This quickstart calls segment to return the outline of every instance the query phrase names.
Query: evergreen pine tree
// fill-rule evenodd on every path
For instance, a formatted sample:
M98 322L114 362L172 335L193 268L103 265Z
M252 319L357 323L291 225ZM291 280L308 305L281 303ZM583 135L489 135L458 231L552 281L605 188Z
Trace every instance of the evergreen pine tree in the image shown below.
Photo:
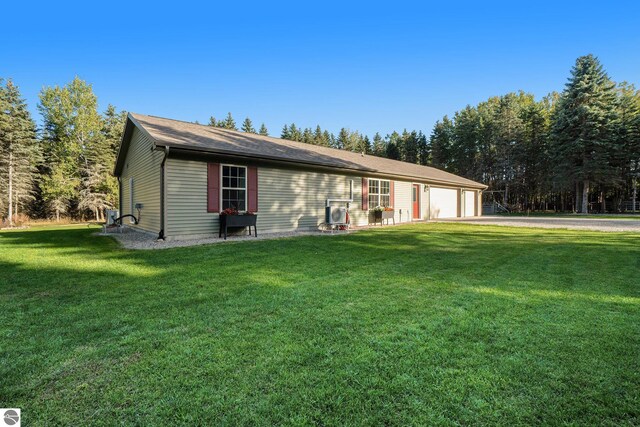
M289 139L293 140L294 141L298 141L298 142L302 140L302 134L299 128L293 123L292 123L289 128Z
M335 136L327 130L326 130L324 131L323 132L323 140L327 146L332 147L336 147Z
M419 131L416 136L417 140L418 153L419 163L421 165L426 165L430 164L430 148L425 134L422 133L422 131Z
M345 128L341 128L341 129L338 134L336 141L336 147L334 148L345 149L349 149L350 142L349 138L350 134L349 130Z
M379 157L386 157L386 147L383 139L377 131L373 138L373 141L372 154Z
M450 153L450 171L459 175L472 178L477 168L477 156L479 151L479 143L480 139L479 130L480 118L477 108L467 106L463 110L456 112L454 120L455 124Z
M231 112L229 112L226 117L222 126L226 129L238 131L235 121L232 116Z
M97 160L104 166L101 170L102 176L101 190L105 195L106 202L105 205L109 207L115 207L119 204L118 196L119 194L118 181L112 174L115 165L115 161L122 137L126 121L127 115L125 111L118 112L114 106L109 104L103 115L102 126L102 132L104 140L104 155L98 156Z
M442 121L437 121L429 138L429 143L431 146L431 161L434 166L445 170L449 170L449 164L451 160L451 150L453 143L453 136L454 132L453 127L453 123L447 116L443 116Z
M4 182L0 189L1 193L0 216L6 215L8 224L13 225L17 214L22 211L27 201L33 200L33 196L37 170L37 166L41 159L39 146L36 139L36 129L25 102L21 97L18 87L9 79L4 86L0 79L0 181Z
M359 151L362 153L366 154L370 154L372 150L371 142L368 136L364 135L366 136L360 138L360 144Z
M248 116L243 122L242 126L241 128L243 132L250 133L254 133L255 135L256 131L255 128L253 126L252 122Z
M581 212L588 213L589 194L594 184L612 184L619 178L620 172L615 166L620 149L616 136L617 116L615 85L609 78L598 59L591 54L577 59L568 82L560 98L553 118L552 131L553 155L557 165L555 177L566 187L581 184Z
M385 144L386 152L385 157L396 160L402 160L402 155L400 147L401 143L401 136L398 132L394 131L389 135L387 135Z
M386 157L390 159L396 160L400 160L401 155L397 145L396 142L389 141L386 145Z
M313 131L309 128L305 128L303 132L302 131L301 141L305 143L312 144L314 144L314 140Z
M283 139L290 140L291 138L291 133L287 124L285 124L282 129L280 138Z
M264 123L261 124L261 125L258 133L263 136L269 136L268 130L267 129Z
M316 145L327 146L329 141L325 141L324 135L319 125L317 125L313 136L315 146Z
M622 177L626 184L627 193L623 195L624 198L632 201L637 199L638 195L638 181L640 178L640 92L631 84L624 82L618 85L617 93L618 99L618 113L619 119L617 136L619 141L618 143L621 148L618 160L618 166L622 173ZM635 210L639 210L640 206L636 201ZM634 210L632 202L631 210Z
M419 157L418 136L416 131L408 132L405 130L403 133L401 141L403 141L402 148L403 148L402 159L407 162L412 163L418 163Z

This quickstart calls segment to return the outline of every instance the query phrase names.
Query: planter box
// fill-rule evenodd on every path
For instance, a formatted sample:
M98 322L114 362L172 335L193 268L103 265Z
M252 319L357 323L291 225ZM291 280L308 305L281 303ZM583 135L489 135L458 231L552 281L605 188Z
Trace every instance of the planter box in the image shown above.
M387 225L390 218L393 222L395 225L394 210L390 210L392 211L373 211L374 215L374 224L378 222L382 225L384 220L387 220Z
M255 238L257 235L257 231L256 227L257 219L257 215L241 214L239 215L220 215L219 230L219 237L222 237L224 231L224 238L226 241L228 228L240 228L249 227L249 235L251 235L251 228L253 225Z

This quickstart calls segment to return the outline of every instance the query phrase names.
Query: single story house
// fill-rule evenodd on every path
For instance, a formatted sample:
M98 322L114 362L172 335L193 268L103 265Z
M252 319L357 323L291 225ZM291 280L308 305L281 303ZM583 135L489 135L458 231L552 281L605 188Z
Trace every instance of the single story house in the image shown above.
M156 234L161 238L172 239L210 236L218 232L220 211L230 207L258 213L257 223L259 232L272 232L315 229L325 222L327 199L339 199L338 204L348 205L349 222L357 227L371 222L370 209L379 206L393 207L395 223L423 220L481 215L481 195L484 185L438 169L364 154L163 118L129 113L117 158L114 173L120 184L120 214L134 214L140 222L124 221L131 227Z

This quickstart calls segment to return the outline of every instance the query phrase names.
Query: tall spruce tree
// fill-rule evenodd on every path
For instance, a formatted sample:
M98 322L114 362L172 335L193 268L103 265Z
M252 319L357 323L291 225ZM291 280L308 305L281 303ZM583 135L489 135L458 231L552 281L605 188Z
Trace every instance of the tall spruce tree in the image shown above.
M337 148L337 145L335 135L327 130L323 131L323 140L326 141L327 145L330 147Z
M293 123L292 123L289 128L289 139L294 141L298 141L298 142L302 140L302 133L300 129Z
M33 200L34 184L36 179L37 167L41 159L40 149L36 139L36 127L28 111L26 103L22 98L18 88L10 79L4 84L0 78L0 180L3 184L0 188L1 193L0 216L6 216L8 224L12 226L18 213L22 211L28 201Z
M396 160L400 160L401 159L401 155L400 151L396 142L389 141L386 146L386 157L390 159Z
M545 208L546 196L550 190L549 181L550 170L548 140L548 134L550 123L550 115L552 98L548 98L536 103L532 95L528 102L522 106L521 114L522 122L521 142L515 147L514 155L516 178L521 187L521 198L523 205L523 209Z
M416 131L409 132L405 129L400 140L402 141L401 148L402 148L401 157L402 155L402 160L411 163L418 163L419 157L418 136Z
M386 157L390 159L401 160L402 156L400 145L401 136L398 132L394 131L389 135L387 135L386 140Z
M119 204L118 195L118 181L112 174L115 165L115 161L122 138L127 116L126 111L118 111L113 105L109 104L103 115L102 126L102 132L104 140L104 154L97 159L105 165L102 171L103 187L102 191L106 194L106 205L110 207L115 207Z
M437 121L430 136L430 142L432 161L433 166L447 170L449 170L451 161L451 153L454 135L454 129L453 122L445 115L441 121Z
M417 139L418 155L419 159L418 163L421 165L429 165L431 160L431 152L430 147L425 134L421 130L417 134Z
M236 123L232 116L231 112L230 111L227 115L227 116L223 122L221 127L223 127L226 129L233 130L237 131L238 129L236 125Z
M372 148L371 142L368 136L364 135L366 136L360 137L360 146L358 151L365 154L371 154Z
M323 146L327 146L329 141L325 141L325 138L321 128L319 125L317 125L313 135L314 143L314 144Z
M640 178L640 91L636 90L635 86L626 82L624 82L618 85L617 93L618 97L618 105L619 109L618 114L619 118L617 135L621 149L618 161L622 173L622 177L626 184L626 193L621 194L619 198L624 198L632 201L630 209L635 211L639 209L640 205L637 200L638 196L638 181Z
M590 54L578 58L571 71L571 75L560 98L554 115L552 127L553 156L557 166L555 172L556 179L566 187L572 185L581 186L581 212L588 213L589 195L594 184L611 185L619 178L621 172L615 168L615 160L619 155L620 147L615 136L617 117L615 85L611 80L596 57Z
M454 119L455 125L453 142L450 153L451 158L450 165L450 171L468 178L474 178L477 167L477 159L479 151L479 145L480 139L479 126L480 122L478 109L474 107L468 106L456 113Z
M383 139L377 131L373 137L372 154L379 157L386 157L386 147Z
M314 145L316 144L313 130L310 128L305 128L302 135L302 141L306 143Z
M349 149L350 139L349 140L350 134L349 130L345 128L341 128L338 134L336 141L336 147L334 148L345 149Z
M257 133L253 125L251 120L248 116L243 122L241 129L243 132L250 133Z
M258 132L260 135L265 136L269 136L269 134L266 125L263 123L262 123Z
M285 124L281 132L280 138L283 139L290 140L291 138L291 133L288 125L286 124Z

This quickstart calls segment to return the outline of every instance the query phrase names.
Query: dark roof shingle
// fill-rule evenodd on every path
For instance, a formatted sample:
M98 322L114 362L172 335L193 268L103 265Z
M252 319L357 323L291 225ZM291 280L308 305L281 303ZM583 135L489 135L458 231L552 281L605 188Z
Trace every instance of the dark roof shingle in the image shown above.
M367 173L405 177L416 180L452 184L474 188L483 189L485 185L435 168L337 149L219 128L152 116L130 113L129 118L151 136L157 146L167 146L175 148L249 157L359 171Z

